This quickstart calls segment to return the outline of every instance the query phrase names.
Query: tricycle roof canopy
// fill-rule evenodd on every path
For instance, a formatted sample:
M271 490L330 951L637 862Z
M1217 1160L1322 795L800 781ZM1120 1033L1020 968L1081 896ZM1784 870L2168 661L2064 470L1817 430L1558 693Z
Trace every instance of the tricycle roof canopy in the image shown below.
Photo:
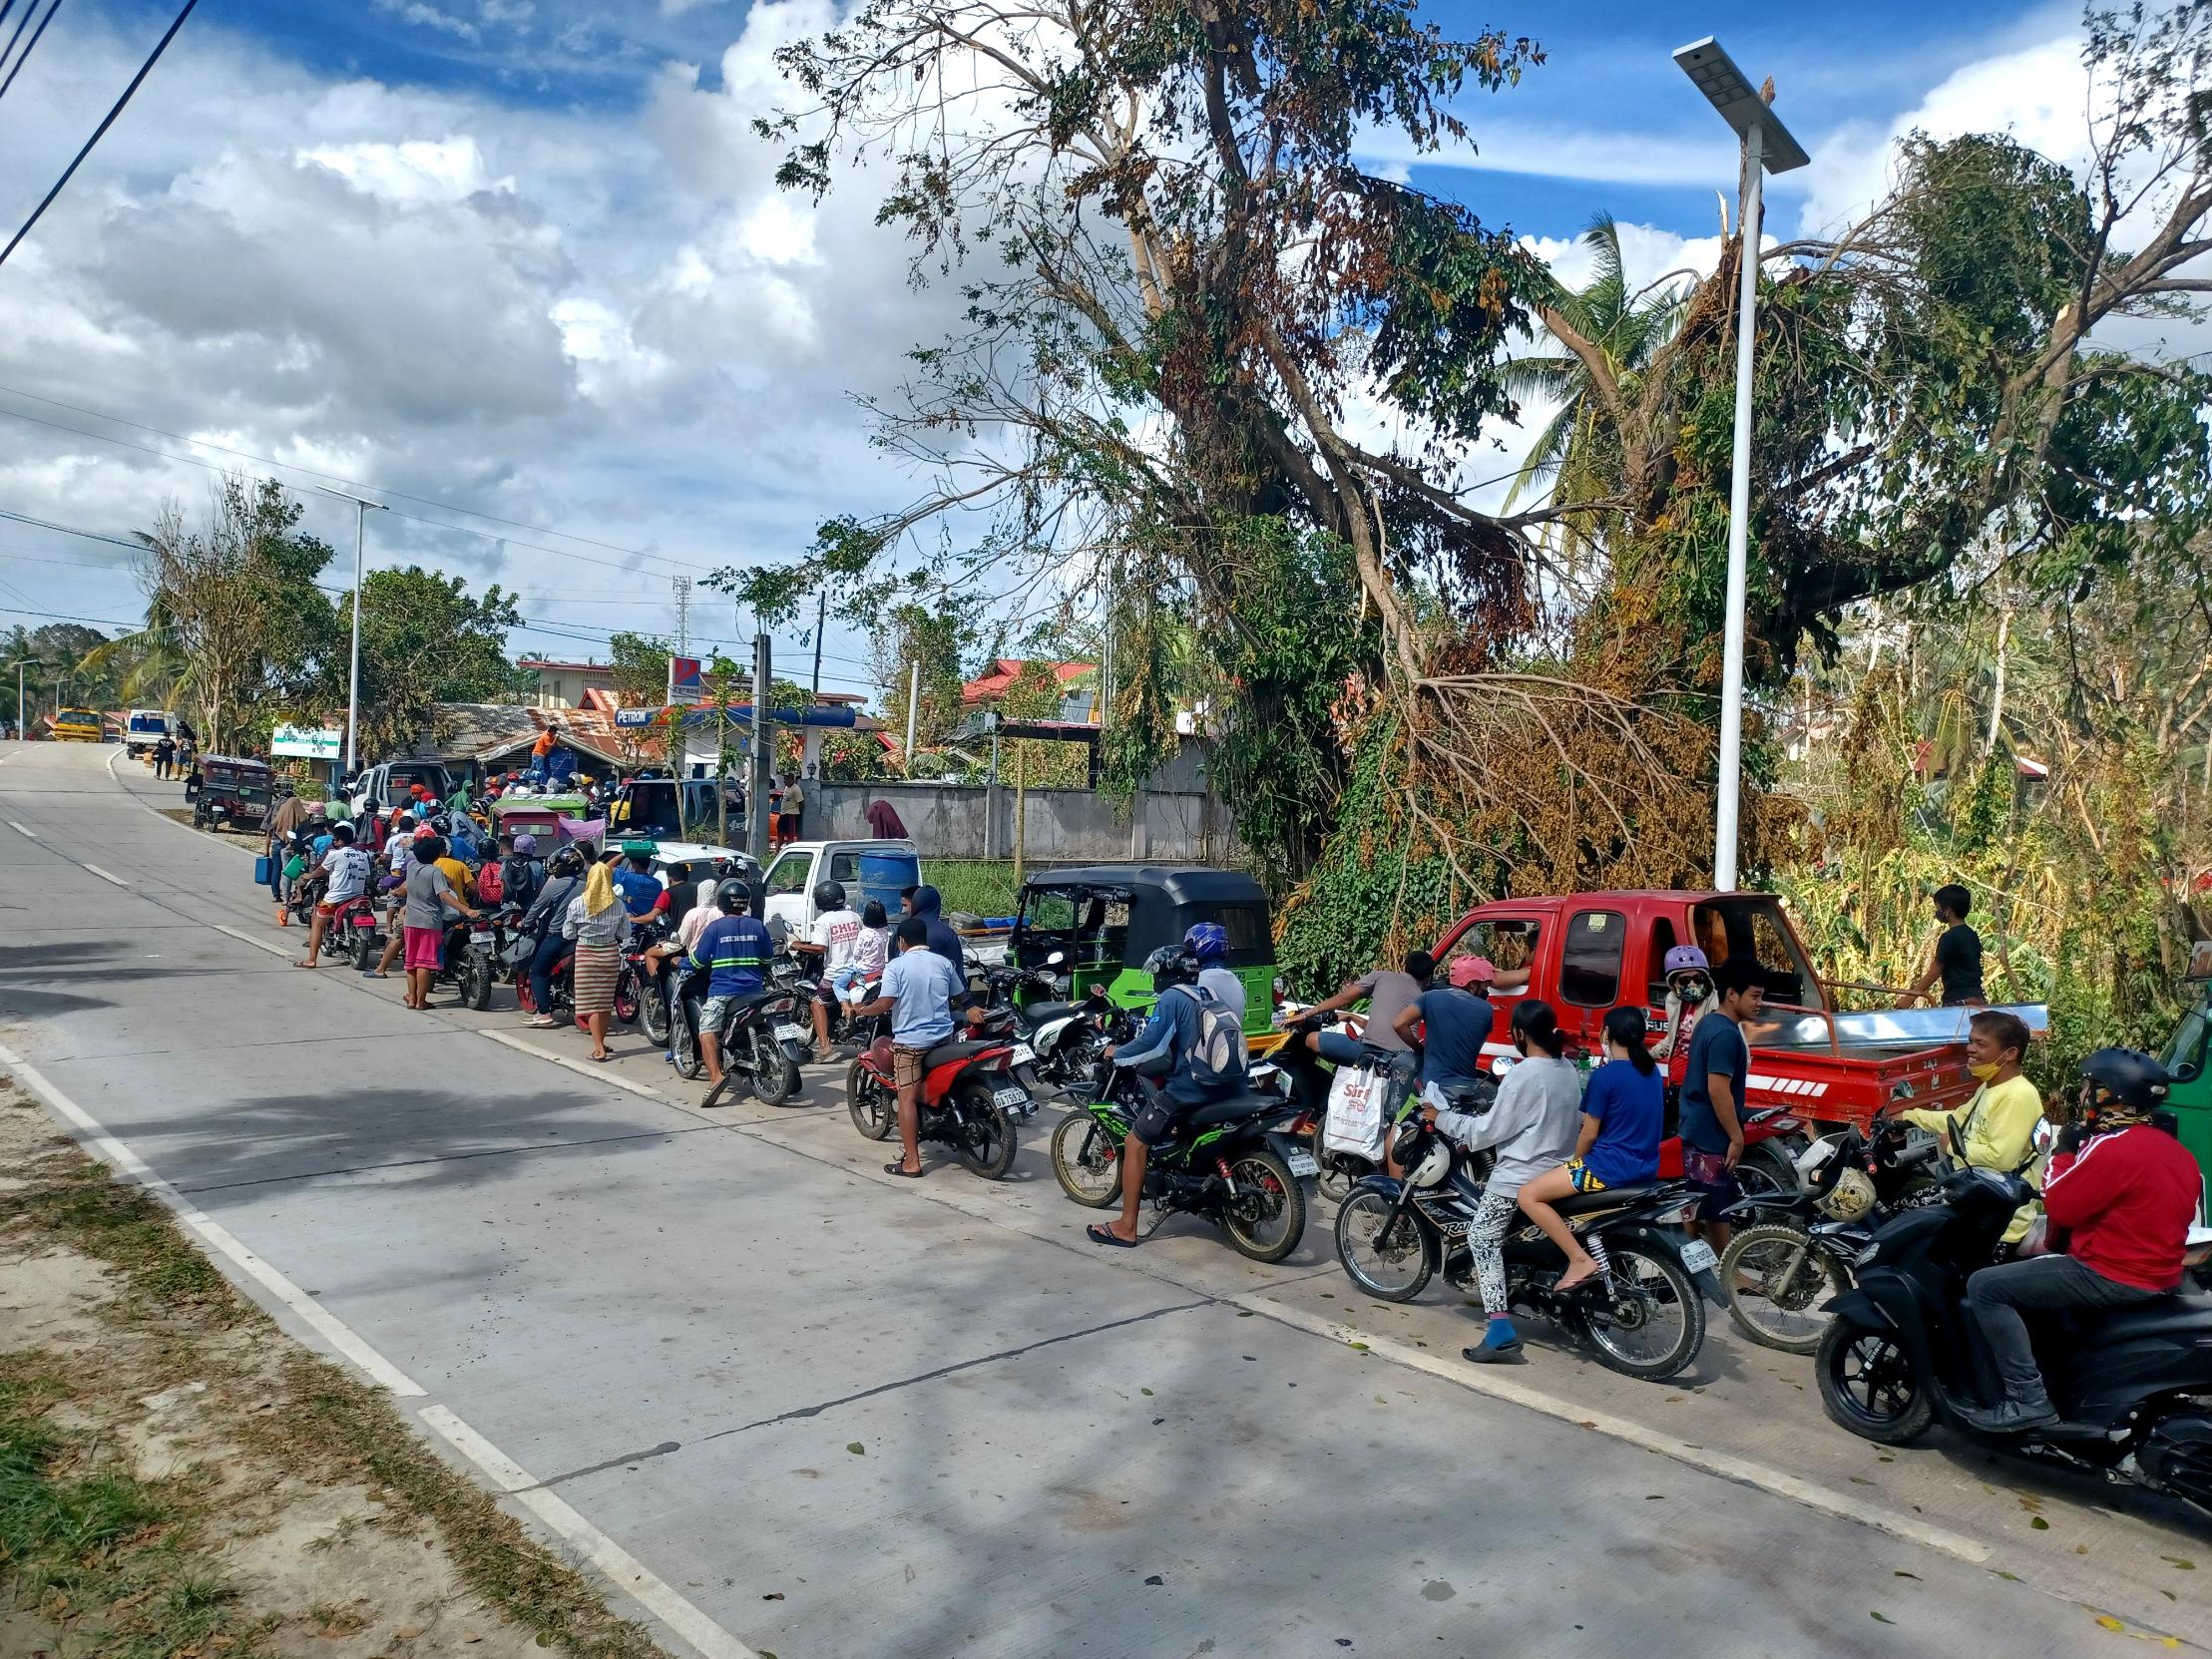
M1173 904L1244 903L1266 904L1265 892L1249 873L1205 868L1126 864L1108 864L1060 868L1028 875L1024 888L1046 890L1063 888L1148 890L1160 892Z

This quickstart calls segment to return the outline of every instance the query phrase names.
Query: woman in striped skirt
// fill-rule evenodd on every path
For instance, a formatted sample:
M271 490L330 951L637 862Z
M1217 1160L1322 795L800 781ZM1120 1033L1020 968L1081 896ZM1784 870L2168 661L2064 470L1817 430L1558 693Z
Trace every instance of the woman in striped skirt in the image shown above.
M577 1014L585 1020L595 1044L591 1059L604 1062L612 1058L606 1040L621 964L621 948L631 931L630 916L613 888L609 864L600 861L589 869L584 889L571 904L563 923L563 935L576 943L573 971L573 991Z

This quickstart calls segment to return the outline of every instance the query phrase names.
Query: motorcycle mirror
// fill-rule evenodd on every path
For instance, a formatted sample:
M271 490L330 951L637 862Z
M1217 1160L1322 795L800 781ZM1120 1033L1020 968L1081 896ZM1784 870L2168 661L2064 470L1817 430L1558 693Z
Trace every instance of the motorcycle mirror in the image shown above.
M2055 1146L2057 1139L2057 1129L2048 1119L2039 1117L2032 1132L2031 1139L2034 1150L2037 1155L2045 1155Z

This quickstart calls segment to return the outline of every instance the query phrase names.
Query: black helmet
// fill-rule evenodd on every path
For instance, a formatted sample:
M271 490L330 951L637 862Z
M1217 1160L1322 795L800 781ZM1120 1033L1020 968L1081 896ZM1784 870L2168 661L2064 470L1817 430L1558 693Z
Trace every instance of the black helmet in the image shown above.
M583 874L586 860L581 849L573 844L561 848L550 862L549 867L551 873L558 876L571 877Z
M740 878L732 877L723 880L716 886L714 896L717 908L723 915L736 915L749 908L750 895L747 883Z
M843 909L846 902L845 890L840 883L834 880L825 879L815 885L812 896L816 908L825 911Z
M1180 944L1158 947L1144 959L1143 968L1152 978L1154 992L1162 992L1176 985L1186 985L1194 982L1200 970L1198 959Z
M2127 1114L2144 1115L2164 1101L2171 1079L2166 1067L2145 1052L2119 1047L2106 1047L2093 1052L2081 1063L2081 1075L2090 1086L2088 1105L2102 1105L2106 1095Z

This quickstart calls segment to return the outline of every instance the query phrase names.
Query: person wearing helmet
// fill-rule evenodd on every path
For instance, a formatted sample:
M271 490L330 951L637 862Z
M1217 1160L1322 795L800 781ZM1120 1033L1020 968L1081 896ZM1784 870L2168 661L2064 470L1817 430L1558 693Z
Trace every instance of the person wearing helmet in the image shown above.
M1242 982L1227 966L1228 940L1226 929L1219 923L1203 922L1191 926L1184 935L1183 948L1199 965L1196 984L1229 1008L1240 1026L1244 1020L1247 1006L1247 995Z
M1446 1102L1445 1089L1474 1083L1490 1068L1483 1052L1495 1026L1495 1009L1488 998L1496 972L1486 957L1465 954L1450 962L1447 987L1428 989L1399 1011L1393 1022L1393 1032L1408 1047L1425 1040L1422 1099L1442 1107Z
M764 988L766 968L775 948L765 926L749 912L750 894L746 881L732 876L720 882L715 891L716 916L703 927L684 961L692 971L708 973L705 1001L699 1017L698 1043L710 1090L719 1087L723 1079L719 1037L740 999L756 994Z
M651 841L625 841L619 850L624 863L612 873L613 886L633 920L641 919L651 914L662 899L665 891L661 879L653 872L652 861L659 845Z
M1508 1072L1489 1111L1480 1114L1455 1112L1425 1101L1421 1119L1468 1150L1495 1149L1494 1163L1466 1236L1488 1320L1483 1341L1462 1351L1465 1358L1477 1364L1524 1363L1522 1346L1510 1315L1503 1252L1504 1233L1517 1214L1520 1188L1564 1160L1575 1141L1575 1121L1582 1094L1579 1072L1563 1055L1565 1037L1548 1003L1530 998L1516 1005L1512 1023L1513 1041L1523 1060Z
M2138 1051L2108 1046L2083 1060L2079 1112L2051 1156L2042 1195L2048 1225L2057 1244L2052 1253L1981 1269L1968 1282L1968 1305L1988 1344L2004 1392L1992 1407L1964 1412L1972 1426L1990 1433L2018 1433L2058 1421L2035 1362L2022 1310L2113 1310L2134 1306L2173 1292L2181 1285L2186 1236L2202 1191L2202 1173L2177 1138L2150 1121L2169 1089L2169 1075L2157 1059Z
M1132 1075L1145 1102L1132 1120L1122 1148L1122 1209L1117 1219L1086 1229L1093 1242L1113 1247L1133 1247L1138 1241L1138 1219L1149 1148L1194 1108L1243 1092L1246 1048L1236 1017L1200 983L1201 962L1186 942L1155 949L1144 961L1156 995L1149 1021L1130 1043L1106 1046L1105 1058ZM1199 1055L1206 1056L1205 1077L1199 1073ZM1222 1039L1233 1029L1234 1043Z
M562 922L577 897L584 891L587 862L581 849L573 844L560 848L548 866L548 874L518 924L518 932L536 941L528 969L534 1012L527 1025L543 1030L559 1025L552 1013L552 971L569 949L562 931Z
M1597 1274L1597 1265L1553 1206L1566 1197L1651 1181L1656 1177L1664 1114L1664 1078L1646 1044L1646 1019L1642 1008L1622 1006L1608 1011L1601 1026L1605 1060L1588 1077L1581 1101L1579 1130L1570 1160L1537 1176L1520 1188L1519 1207L1567 1257L1568 1266L1553 1288L1564 1293Z
M826 1057L830 1049L830 1012L859 982L858 952L862 925L860 915L849 908L843 885L827 878L814 886L812 897L816 914L805 939L792 944L793 953L812 962L818 981L812 1007L818 1053Z
M1350 1007L1365 998L1369 1012L1359 1039L1331 1031L1315 1031L1306 1037L1308 1047L1335 1063L1358 1063L1363 1042L1402 1052L1411 1045L1396 1030L1397 1017L1429 989L1436 970L1433 956L1417 949L1406 954L1400 970L1377 969L1361 977L1346 980L1335 995L1311 1007L1305 1018L1319 1018Z
M1664 956L1662 968L1665 987L1664 1028L1660 1041L1653 1050L1655 1059L1666 1060L1688 1040L1694 1026L1709 1005L1711 992L1711 969L1705 952L1694 945L1672 947Z
M2024 1022L2001 1010L1984 1010L1970 1017L1967 1044L1968 1069L1982 1084L1961 1113L1928 1108L1895 1112L1890 1120L1933 1131L1943 1139L1949 1151L1951 1122L1958 1119L1967 1165L2011 1173L2028 1159L2042 1111L2041 1094L2021 1070L2030 1036ZM2001 1242L2016 1246L2031 1226L2036 1206L2027 1203L2017 1211Z
M533 834L524 833L513 836L510 849L501 867L502 899L505 904L529 908L543 889L547 878L547 865L538 857L537 839Z

